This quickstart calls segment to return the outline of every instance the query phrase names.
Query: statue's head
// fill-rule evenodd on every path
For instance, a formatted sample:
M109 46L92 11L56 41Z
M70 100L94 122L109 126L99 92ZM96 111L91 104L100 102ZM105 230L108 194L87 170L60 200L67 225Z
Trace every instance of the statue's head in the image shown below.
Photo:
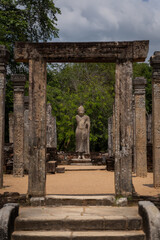
M81 116L83 116L85 111L83 106L81 105L78 109L78 114Z

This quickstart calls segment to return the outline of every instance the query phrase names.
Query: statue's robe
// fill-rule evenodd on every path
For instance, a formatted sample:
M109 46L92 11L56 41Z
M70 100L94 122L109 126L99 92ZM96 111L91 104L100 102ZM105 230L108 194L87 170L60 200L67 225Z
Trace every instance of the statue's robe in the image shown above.
M76 152L80 153L84 153L89 154L90 152L89 134L90 132L90 118L86 115L82 116L82 117L78 115L76 115L77 126L76 131Z

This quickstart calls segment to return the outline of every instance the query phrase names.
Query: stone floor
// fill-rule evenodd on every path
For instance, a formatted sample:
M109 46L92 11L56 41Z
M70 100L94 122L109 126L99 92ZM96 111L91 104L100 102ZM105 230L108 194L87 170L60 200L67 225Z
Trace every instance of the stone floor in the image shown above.
M115 194L114 185L114 172L109 172L105 170L89 171L66 171L65 173L47 174L46 191L47 194ZM16 178L11 175L4 175L4 188L0 189L0 193L7 192L18 192L22 194L28 193L27 192L28 180L28 176L24 176L23 178ZM141 195L146 195L155 196L160 194L160 189L155 189L153 186L153 174L149 172L147 178L140 178L133 175L133 182L136 192Z

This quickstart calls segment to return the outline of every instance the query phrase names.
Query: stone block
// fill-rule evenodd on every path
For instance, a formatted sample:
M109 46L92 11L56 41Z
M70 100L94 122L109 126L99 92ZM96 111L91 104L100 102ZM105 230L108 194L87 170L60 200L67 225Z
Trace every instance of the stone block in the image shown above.
M128 205L128 201L126 197L122 198L124 197L117 199L116 201L116 205L119 206L127 206Z
M3 240L9 240L11 239L11 235L14 230L14 223L15 219L18 215L18 211L19 207L17 204L7 204L1 209L0 210L0 239Z
M55 173L56 169L56 161L50 161L46 163L46 167L47 173Z
M146 235L146 240L159 240L160 238L160 211L158 209L152 202L148 201L141 201L138 203L139 207L139 213L143 219L143 228Z
M32 197L30 200L31 207L32 206L34 207L39 206L44 206L45 204L45 198L43 197Z
M56 167L56 173L65 173L65 167Z

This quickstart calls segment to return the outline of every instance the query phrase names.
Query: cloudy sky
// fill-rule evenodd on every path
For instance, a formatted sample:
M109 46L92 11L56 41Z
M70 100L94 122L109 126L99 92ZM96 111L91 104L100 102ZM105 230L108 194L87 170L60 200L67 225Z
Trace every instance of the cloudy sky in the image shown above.
M58 16L58 27L60 30L60 38L58 41L121 41L146 40L150 40L150 47L149 51L148 58L152 55L154 51L160 51L160 0L55 0L55 5L61 9L62 14Z

